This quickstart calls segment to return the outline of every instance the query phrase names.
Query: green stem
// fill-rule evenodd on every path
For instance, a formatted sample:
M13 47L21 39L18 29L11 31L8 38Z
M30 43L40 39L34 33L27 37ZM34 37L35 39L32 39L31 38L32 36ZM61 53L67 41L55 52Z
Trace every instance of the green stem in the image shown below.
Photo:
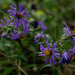
M21 60L19 58L19 65L21 68ZM20 69L18 75L21 75Z
M11 17L4 12L0 10L0 12L9 17L9 18Z

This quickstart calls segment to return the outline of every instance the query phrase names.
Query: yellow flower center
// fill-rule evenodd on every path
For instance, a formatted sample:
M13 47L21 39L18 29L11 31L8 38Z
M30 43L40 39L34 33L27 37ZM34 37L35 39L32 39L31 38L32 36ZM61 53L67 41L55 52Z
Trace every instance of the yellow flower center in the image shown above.
M72 34L75 34L75 31L73 31ZM74 36L75 38L75 35L71 35Z
M15 16L19 19L22 17L22 14L20 13Z
M20 35L20 39L22 40L26 39L26 35L24 34L25 35Z
M75 61L75 56L73 54L71 57L72 62L73 61Z
M52 53L51 50L45 50L45 53L46 57L50 57Z

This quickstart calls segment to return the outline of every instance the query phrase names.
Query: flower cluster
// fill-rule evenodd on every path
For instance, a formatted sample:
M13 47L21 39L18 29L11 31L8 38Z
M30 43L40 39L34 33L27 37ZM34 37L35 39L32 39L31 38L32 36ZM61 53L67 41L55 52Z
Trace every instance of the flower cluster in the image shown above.
M24 18L28 17L27 18L31 16L27 13L29 13L26 7L23 11L23 4L21 3L19 3L19 11L16 5L14 3L13 7L12 5L10 6L12 10L8 10L7 12L9 13L10 19L7 20L4 16L4 22L1 18L0 21L1 21L0 28L1 29L0 32L2 36L3 40L5 38L8 38L14 41L15 40L19 39L23 40L27 38L26 35L27 34L30 32L30 22ZM46 57L46 64L47 64L49 60L50 64L50 65L55 64L56 64L56 59L54 58L60 58L60 54L58 49L57 51L58 48L57 47L56 49L57 45L56 43L52 44L52 40L51 43L48 43L48 40L50 40L46 38L46 34L44 34L44 31L48 28L42 23L44 22L40 21L34 20L34 30L39 26L40 28L40 32L36 34L36 36L34 38L34 43L38 44L36 43L40 42L40 40L42 37L44 41L45 39L46 45L46 47L44 47L41 43L40 48L41 52L42 50L42 54L37 55L39 56L43 56ZM67 63L68 64L72 62L72 58L74 54L75 56L75 42L74 45L73 49L69 49L68 51L64 51L62 54L61 62L60 60L58 63L59 64L63 63L63 64ZM62 28L65 30L64 36L71 36L72 38L71 40L75 41L75 31L70 30L70 29L66 23L65 24L66 27Z
M40 38L44 37L42 38L46 39L44 32L47 28L48 27L44 26L42 21L37 22L36 20L34 21L35 25L33 26L37 27L38 23L39 24L41 31L41 32L36 35L34 39L34 43L38 43L40 39Z
M29 29L29 23L31 23L23 18L25 17L29 17L31 16L27 14L29 13L26 7L23 11L23 4L21 3L19 3L19 11L17 11L17 7L14 3L13 7L12 4L10 7L13 9L11 10L6 11L8 12L10 17L12 18L8 20L4 17L5 22L3 22L2 18L0 21L3 23L1 24L0 25L1 31L0 32L4 33L2 34L2 38L9 38L13 40L15 40L19 39L19 38L23 40L24 39L26 38L26 34L28 34L30 30ZM8 22L13 21L11 24ZM21 26L20 27L20 25L21 25Z
M66 27L62 28L65 30L64 36L67 36L69 35L73 38L70 40L75 40L75 31L70 30L70 29L66 23L65 24Z

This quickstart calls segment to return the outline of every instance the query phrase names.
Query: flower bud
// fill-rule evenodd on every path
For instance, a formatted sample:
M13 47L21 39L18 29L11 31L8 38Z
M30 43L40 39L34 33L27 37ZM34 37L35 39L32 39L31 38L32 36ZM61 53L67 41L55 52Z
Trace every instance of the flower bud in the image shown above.
M4 34L3 32L2 37L4 40L7 36L7 34L5 33Z

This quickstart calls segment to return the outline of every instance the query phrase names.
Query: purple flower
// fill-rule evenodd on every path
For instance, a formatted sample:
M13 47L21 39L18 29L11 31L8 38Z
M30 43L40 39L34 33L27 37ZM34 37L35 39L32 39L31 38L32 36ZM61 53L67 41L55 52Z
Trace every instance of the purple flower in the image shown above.
M54 43L52 48L51 49L48 42L48 38L46 41L47 48L44 48L41 43L40 48L40 49L43 53L44 54L39 54L39 56L45 56L46 58L46 65L49 60L50 62L50 66L52 64L56 64L55 61L54 57L60 58L60 53L57 52L59 51L55 49L57 45L58 44ZM58 53L55 53L56 52Z
M48 27L44 26L42 21L39 22L40 27L42 30L46 30L47 28Z
M12 40L16 40L20 38L22 40L26 39L26 34L30 33L29 32L29 24L27 27L26 25L23 31L23 33L19 33L19 31L15 30L14 29L11 33L10 31L10 36L9 36Z
M67 64L72 62L71 59L71 54L70 54L67 52L63 52L61 61L57 63L60 63L58 64L63 63L63 64L67 63Z
M22 28L26 27L24 26L26 25L30 23L30 22L24 19L23 17L30 17L30 15L26 15L29 13L26 7L23 11L23 4L21 3L19 3L19 11L17 11L17 8L15 4L14 5L14 6L11 5L10 7L14 10L10 10L6 11L9 13L9 16L13 16L12 19L14 19L14 20L11 25L14 25L16 22L15 28L19 28L19 23L20 23Z
M4 40L7 36L7 34L5 33L4 34L3 32L2 37Z
M37 28L39 24L37 20L34 20L33 24L34 22L34 29L36 29Z
M45 36L44 31L41 31L41 34L37 34L34 39L34 43L36 44L40 42L39 41L41 38L42 36L45 40Z
M0 23L0 27L1 27L9 25L9 21L11 20L7 20L4 16L4 21L5 21L4 23L2 19L0 19L0 20L2 23L1 25Z
M0 31L1 33L4 32L2 35L2 37L3 39L7 37L7 33L5 33L11 29L8 29L9 26L10 28L9 23L10 20L7 20L4 16L4 22L1 18L0 20L1 22L0 26L1 30Z
M34 39L34 43L37 44L39 41L41 37L41 34L37 34Z
M70 31L70 29L66 23L65 24L66 27L62 29L66 30L65 31L64 35L67 36L68 33L71 37L72 35L72 37L75 41L75 31Z
M74 55L75 55L75 47L74 45L73 49L69 49L69 54Z

